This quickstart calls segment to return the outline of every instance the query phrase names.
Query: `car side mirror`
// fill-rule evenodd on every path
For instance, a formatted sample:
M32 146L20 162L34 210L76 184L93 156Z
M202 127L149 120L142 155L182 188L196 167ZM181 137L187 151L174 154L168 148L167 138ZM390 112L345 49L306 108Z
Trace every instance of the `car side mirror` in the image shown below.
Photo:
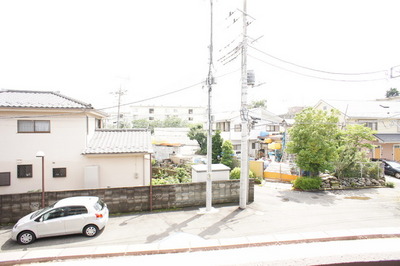
M43 215L35 219L35 222L43 222L44 217L43 216Z

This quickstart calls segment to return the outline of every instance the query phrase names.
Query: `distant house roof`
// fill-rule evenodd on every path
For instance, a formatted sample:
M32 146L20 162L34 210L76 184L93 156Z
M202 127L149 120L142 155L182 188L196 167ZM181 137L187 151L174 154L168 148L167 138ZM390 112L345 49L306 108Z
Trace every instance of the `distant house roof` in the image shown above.
M338 110L346 116L353 118L367 118L371 119L384 118L396 118L400 117L400 103L393 101L366 101L336 100L322 100L317 104L325 103Z
M144 129L119 129L121 130L113 129L104 129L102 130L97 130L89 142L86 148L82 154L88 155L89 154L117 154L140 153L152 153L151 136L151 132Z
M375 137L378 138L379 141L385 143L400 143L400 134L391 134L387 133L385 134L374 134Z
M77 109L93 109L92 105L62 95L57 92L47 91L37 91L15 90L0 90L0 107L25 108L66 108Z
M248 115L249 113L250 118L256 119L260 119L264 121L268 121L271 123L281 123L283 119L271 112L263 108L253 108L248 110ZM223 112L214 114L214 119L216 122L229 121L237 120L241 120L240 113L240 111L226 111L228 112Z

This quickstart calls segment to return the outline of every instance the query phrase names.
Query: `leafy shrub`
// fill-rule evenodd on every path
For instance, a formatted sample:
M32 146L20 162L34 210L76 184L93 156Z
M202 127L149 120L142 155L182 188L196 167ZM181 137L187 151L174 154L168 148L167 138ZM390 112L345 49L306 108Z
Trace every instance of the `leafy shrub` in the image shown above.
M152 185L162 185L175 184L179 184L180 182L178 178L174 177L165 177L167 178L162 178L152 179Z
M240 179L240 175L241 169L242 168L236 167L230 172L230 179ZM249 169L249 178L255 178L255 174L251 171Z
M188 183L192 182L190 167L190 165L181 165L180 167L174 168L160 168L156 174L154 174L154 178L152 180L152 185L178 184L181 183Z
M311 190L317 190L320 188L322 181L323 180L319 177L304 177L302 176L293 181L293 186L295 189L306 190L304 191Z
M394 188L395 187L395 183L391 182L387 182L386 181L385 186L389 188Z

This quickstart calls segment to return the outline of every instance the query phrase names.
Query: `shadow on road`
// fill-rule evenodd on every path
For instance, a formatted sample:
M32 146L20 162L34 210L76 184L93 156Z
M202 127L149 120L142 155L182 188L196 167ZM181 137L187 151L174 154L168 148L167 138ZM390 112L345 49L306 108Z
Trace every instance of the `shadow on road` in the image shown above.
M221 227L225 226L226 227L228 223L232 222L237 215L241 212L242 212L242 209L238 208L237 209L233 211L222 219L215 223L207 227L207 228L198 235L204 238L206 238L205 237L217 234L221 231Z
M186 227L187 227L188 223L197 219L202 216L201 214L197 214L178 224L176 223L172 224L163 232L159 234L154 234L147 237L146 242L146 243L150 243L159 240L161 240L169 236L171 232L178 232L182 229Z

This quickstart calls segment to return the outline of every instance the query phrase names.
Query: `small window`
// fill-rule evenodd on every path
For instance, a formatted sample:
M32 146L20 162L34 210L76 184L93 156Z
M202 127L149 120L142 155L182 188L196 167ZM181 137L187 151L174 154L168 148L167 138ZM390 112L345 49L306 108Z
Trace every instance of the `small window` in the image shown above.
M64 217L65 215L65 213L64 208L58 208L53 210L52 210L43 215L43 220L49 220Z
M193 121L193 117L189 117L188 119L189 121Z
M193 114L193 109L188 109L188 114Z
M240 132L242 127L241 128L241 124L236 124L234 127L234 131L236 132Z
M269 132L278 132L279 130L279 125L266 125L266 131Z
M18 120L18 133L50 133L50 121L48 120Z
M1 172L0 175L0 186L10 186L10 172Z
M153 114L154 112L154 108L150 108L149 111L150 114Z
M67 215L70 216L84 214L88 213L88 209L87 211L86 207L82 206L70 206L69 208L68 206L68 211Z
M32 176L32 165L18 165L17 168L17 177L20 178L31 178Z
M104 202L99 198L99 200L95 203L94 207L96 211L99 211L104 210L102 209L106 206Z
M102 127L102 121L103 120L99 119L94 120L97 122L95 122L96 124L96 129L101 129Z
M154 117L149 117L149 120L154 120Z
M66 168L53 168L53 176L54 178L61 177L66 177Z

